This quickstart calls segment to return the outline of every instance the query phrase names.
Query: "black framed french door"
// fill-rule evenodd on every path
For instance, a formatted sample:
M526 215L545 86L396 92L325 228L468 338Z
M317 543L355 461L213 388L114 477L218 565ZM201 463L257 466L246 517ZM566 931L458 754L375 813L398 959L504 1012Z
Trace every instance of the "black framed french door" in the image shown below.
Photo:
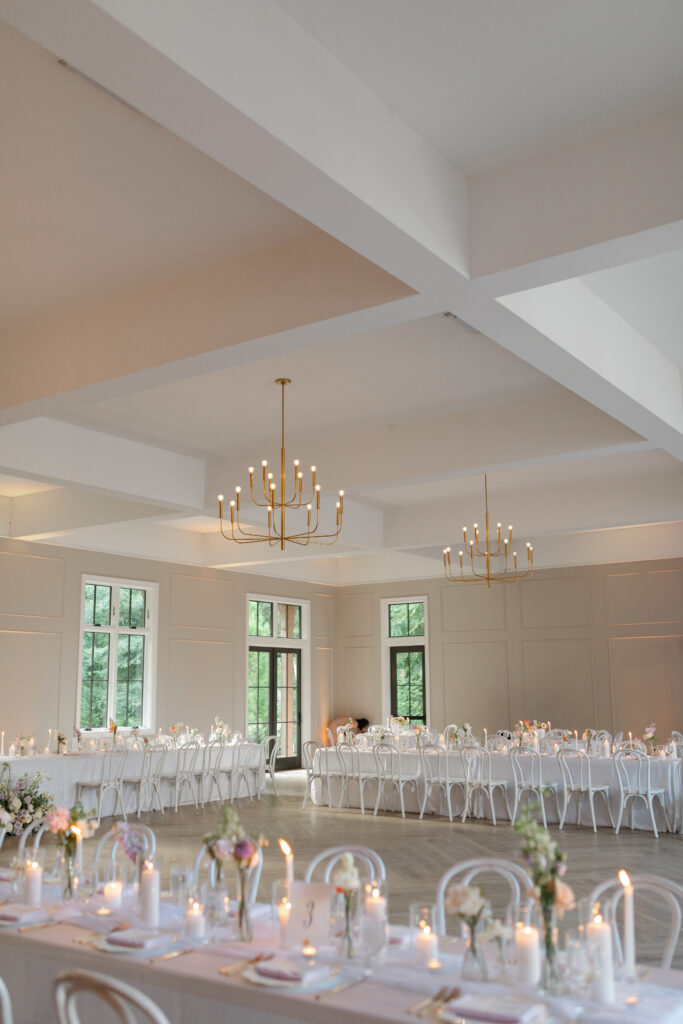
M425 665L425 645L417 645L411 646L390 646L391 715L407 717L414 723L426 725L426 688Z
M270 735L277 735L280 741L277 768L281 770L299 768L301 763L301 651L297 649L254 646L249 648L248 699L248 738L254 742L260 742Z

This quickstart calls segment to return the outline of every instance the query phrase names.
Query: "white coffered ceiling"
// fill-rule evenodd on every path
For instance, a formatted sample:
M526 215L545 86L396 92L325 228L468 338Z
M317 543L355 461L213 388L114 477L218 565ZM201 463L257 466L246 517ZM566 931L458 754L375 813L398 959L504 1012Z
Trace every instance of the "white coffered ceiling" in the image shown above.
M0 160L0 225L9 258L0 283L0 324L5 373L0 383L0 533L11 537L338 584L439 575L441 548L481 515L483 475L488 472L492 512L534 543L539 566L683 555L683 330L682 92L679 61L683 8L661 1L656 16L634 0L516 3L296 0L192 0L49 0L26 6L0 0L3 144ZM327 493L346 489L344 540L333 548L281 552L239 548L218 536L214 495L247 483L246 466L279 456L279 396L271 381L282 374L295 380L288 394L288 457L316 464ZM60 57L102 87L62 67Z

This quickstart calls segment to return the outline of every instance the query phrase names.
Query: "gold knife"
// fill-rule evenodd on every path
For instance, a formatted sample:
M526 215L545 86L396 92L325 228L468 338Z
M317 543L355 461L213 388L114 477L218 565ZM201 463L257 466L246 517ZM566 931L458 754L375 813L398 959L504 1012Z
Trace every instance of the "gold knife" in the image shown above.
M362 983L370 976L370 972L366 972L362 976L347 980L329 989L321 991L315 994L315 999L318 1001L329 996L333 995Z
M54 921L51 920L42 922L20 926L17 930L19 932L23 932L29 930L38 929L52 926L56 925L60 923L59 921Z
M149 959L148 963L154 963L197 951L200 947L195 946L174 950L153 957Z

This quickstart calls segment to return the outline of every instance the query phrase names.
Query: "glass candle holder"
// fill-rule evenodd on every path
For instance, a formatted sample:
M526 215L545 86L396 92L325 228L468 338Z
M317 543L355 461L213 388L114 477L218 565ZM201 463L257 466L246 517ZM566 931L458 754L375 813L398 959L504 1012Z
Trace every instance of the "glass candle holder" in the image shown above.
M370 962L379 963L385 958L389 938L388 917L388 903L386 882L372 881L364 885L361 924L361 941L366 957Z
M279 930L280 946L287 949L287 931L292 904L291 901L291 886L288 880L282 879L274 882L272 888L272 918L275 924L275 928Z
M420 966L427 966L430 962L438 959L439 947L437 910L435 904L412 903L410 907L410 922L413 950L413 958L415 963Z

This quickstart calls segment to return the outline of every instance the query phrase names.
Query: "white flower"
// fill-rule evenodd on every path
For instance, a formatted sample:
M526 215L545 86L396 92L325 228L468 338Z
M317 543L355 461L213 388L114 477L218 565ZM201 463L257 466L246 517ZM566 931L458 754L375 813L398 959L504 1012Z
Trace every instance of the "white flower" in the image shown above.
M445 908L448 913L456 914L461 917L475 917L479 914L486 904L479 887L460 884L452 884L447 891L445 901Z
M5 827L10 825L12 821L12 817L4 807L0 807L0 827Z
M556 879L554 884L555 892L555 906L558 918L562 918L565 912L573 910L576 905L575 897L571 887L559 879Z
M12 800L10 806L13 811L18 811L21 807L21 802L19 798L15 796Z
M359 889L360 885L360 880L357 867L355 865L354 856L349 852L345 852L340 859L340 866L335 872L333 878L333 883L338 891L350 892Z
M481 938L483 942L490 942L494 941L499 942L509 941L512 937L512 929L508 926L504 925L502 921L496 919L488 922L481 933Z

